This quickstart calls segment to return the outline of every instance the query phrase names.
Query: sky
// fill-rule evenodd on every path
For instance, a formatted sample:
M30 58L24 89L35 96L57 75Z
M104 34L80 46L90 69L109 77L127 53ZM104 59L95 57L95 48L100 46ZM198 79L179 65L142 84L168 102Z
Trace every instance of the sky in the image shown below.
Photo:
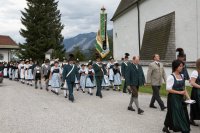
M111 19L119 4L121 0L59 0L59 3L58 8L61 12L62 16L61 20L65 27L64 28L62 32L62 35L66 38L74 37L75 36L82 33L96 32L99 28L99 16L101 7L104 6L107 10L108 16L108 20L110 20ZM22 14L21 16L21 11L23 11L26 6L26 0L0 0L0 35L7 35L11 37L15 41L18 43L22 43L26 40L19 34L20 28L24 28L20 21ZM111 21L108 21L108 29L112 29L113 25Z

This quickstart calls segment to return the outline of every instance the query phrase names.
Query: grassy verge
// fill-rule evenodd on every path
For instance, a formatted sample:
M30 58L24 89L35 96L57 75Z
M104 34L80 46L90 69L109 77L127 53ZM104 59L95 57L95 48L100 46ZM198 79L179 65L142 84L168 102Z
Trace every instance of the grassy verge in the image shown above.
M151 86L142 86L141 88L140 86L139 92L144 93L152 94L152 90ZM160 94L161 96L165 96L166 97L168 93L166 90L166 86L164 83L161 87ZM191 89L193 89L189 86L187 86L187 89L190 96L191 93ZM123 90L124 81L122 81L121 90Z

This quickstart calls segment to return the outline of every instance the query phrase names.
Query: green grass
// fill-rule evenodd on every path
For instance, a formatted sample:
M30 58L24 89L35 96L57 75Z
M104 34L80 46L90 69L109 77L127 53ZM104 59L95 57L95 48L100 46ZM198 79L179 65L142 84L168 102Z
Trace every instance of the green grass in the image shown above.
M139 92L144 93L152 94L152 90L151 86L143 86L139 88ZM165 96L166 97L168 93L166 90L166 86L164 83L161 87L160 94L161 96ZM193 89L189 86L187 86L187 89L190 96L191 93L191 89ZM122 85L120 86L121 90L123 90L122 87L123 89L124 81L122 81Z

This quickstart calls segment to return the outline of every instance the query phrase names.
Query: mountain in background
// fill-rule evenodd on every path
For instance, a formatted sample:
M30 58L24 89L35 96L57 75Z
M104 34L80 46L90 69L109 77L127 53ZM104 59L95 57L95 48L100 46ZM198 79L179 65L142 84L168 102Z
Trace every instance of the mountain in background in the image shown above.
M87 51L90 49L94 48L95 47L96 39L96 34L95 32L91 32L91 33L80 34L74 37L66 39L64 39L64 48L65 48L67 53L70 52L72 52L74 49L74 47L79 47L80 49L81 50L86 52ZM113 30L109 30L108 33L108 35L112 37L113 35Z

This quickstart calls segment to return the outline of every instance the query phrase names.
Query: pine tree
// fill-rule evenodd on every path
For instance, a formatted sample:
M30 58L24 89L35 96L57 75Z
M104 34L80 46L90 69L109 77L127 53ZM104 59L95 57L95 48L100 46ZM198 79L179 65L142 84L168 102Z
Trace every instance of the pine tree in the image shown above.
M54 49L53 56L53 58L58 58L62 59L64 57L65 53L63 42L63 37L61 33L61 32L64 27L64 26L61 22L61 14L59 10L57 8L59 3L54 0L26 0L27 2L27 8L25 8L25 11L21 11L22 14L21 21L25 28L20 30L20 34L25 38L25 42L24 44L20 44L20 58L33 58L33 59L42 61L45 57L45 52L46 52L50 49Z

